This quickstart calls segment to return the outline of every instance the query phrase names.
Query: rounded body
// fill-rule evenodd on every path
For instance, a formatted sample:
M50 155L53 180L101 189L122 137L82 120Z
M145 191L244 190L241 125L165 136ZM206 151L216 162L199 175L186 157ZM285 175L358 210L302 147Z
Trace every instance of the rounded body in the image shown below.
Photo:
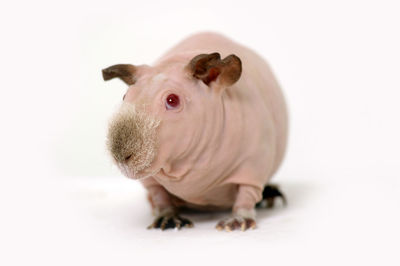
M287 110L282 92L267 63L253 51L218 34L210 33L201 33L190 37L175 46L159 59L155 65L182 64L197 54L218 52L223 57L233 54L237 55L242 61L242 73L240 79L234 84L223 92L218 99L212 99L221 106L217 111L213 110L206 114L200 122L194 119L193 123L202 123L198 134L208 136L199 139L198 145L202 148L173 163L169 169L163 169L152 177L141 180L147 188L155 184L161 185L171 194L175 197L175 205L184 205L192 207L208 206L206 207L230 208L234 204L240 185L255 187L252 197L261 200L262 190L276 171L281 163L286 149L288 125Z

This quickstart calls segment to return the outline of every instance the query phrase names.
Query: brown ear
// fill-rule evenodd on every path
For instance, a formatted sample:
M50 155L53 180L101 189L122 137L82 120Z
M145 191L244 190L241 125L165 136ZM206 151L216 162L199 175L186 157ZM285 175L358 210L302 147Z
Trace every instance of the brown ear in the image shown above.
M233 54L228 56L221 60L219 53L214 53L210 54L202 54L198 55L192 59L188 66L189 70L195 78L200 79L207 85L214 81L216 81L220 84L224 86L229 86L233 84L238 81L241 75L242 69L241 62L240 58Z
M134 84L136 80L135 77L135 73L137 69L136 67L130 64L116 64L118 65L114 65L102 70L103 78L106 81L117 77L124 81L126 84L130 85Z

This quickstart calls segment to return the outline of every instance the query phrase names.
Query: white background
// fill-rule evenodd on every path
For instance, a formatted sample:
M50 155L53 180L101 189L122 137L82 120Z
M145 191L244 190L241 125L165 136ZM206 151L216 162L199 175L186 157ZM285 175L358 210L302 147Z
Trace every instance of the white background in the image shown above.
M399 265L400 219L400 140L400 74L400 8L397 1L123 1L67 1L61 4L54 1L24 1L0 4L1 50L1 128L0 241L0 265L140 265L147 263L158 265L250 264L265 265L348 265L352 264ZM285 93L290 111L290 141L286 160L274 179L288 195L289 207L258 212L258 230L246 232L217 232L214 227L218 220L229 214L189 214L196 228L179 231L149 231L145 229L152 218L140 183L123 178L107 157L104 144L108 120L120 102L126 87L119 81L103 83L100 69L116 63L150 64L175 43L192 33L205 30L220 32L252 48L269 61Z

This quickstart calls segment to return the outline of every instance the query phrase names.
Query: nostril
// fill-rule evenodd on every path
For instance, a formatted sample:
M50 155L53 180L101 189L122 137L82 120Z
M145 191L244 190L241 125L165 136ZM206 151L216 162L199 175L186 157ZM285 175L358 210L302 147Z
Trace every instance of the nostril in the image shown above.
M133 155L128 155L130 156L125 157L125 161L128 161L131 157Z

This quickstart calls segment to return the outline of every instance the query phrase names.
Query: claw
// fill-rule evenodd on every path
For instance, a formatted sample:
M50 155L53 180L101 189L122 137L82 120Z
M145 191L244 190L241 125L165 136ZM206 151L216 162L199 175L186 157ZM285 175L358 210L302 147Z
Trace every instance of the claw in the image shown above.
M173 220L175 224L175 226L179 231L180 227L181 229L182 221L174 217Z
M190 228L194 227L194 224L189 220L185 218L183 218L184 223L184 227Z
M147 229L158 228L160 227L163 217L157 217L152 224L150 224L147 228Z
M245 231L246 229L246 222L243 222L241 225L241 231Z
M216 226L216 228L218 231L222 231L224 228L224 221L220 221Z
M161 230L165 230L168 222L168 218L164 217L163 219L162 217L162 221L160 227L159 227Z

